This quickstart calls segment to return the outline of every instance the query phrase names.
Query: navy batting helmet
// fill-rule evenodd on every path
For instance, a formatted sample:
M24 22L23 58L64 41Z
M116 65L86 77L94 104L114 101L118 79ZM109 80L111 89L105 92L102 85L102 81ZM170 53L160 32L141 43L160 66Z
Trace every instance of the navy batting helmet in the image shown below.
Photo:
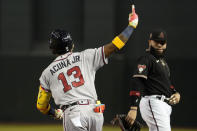
M68 52L72 49L73 45L73 41L71 36L70 33L64 30L59 29L55 29L57 30L52 31L50 35L49 48L52 49L53 54L63 54Z

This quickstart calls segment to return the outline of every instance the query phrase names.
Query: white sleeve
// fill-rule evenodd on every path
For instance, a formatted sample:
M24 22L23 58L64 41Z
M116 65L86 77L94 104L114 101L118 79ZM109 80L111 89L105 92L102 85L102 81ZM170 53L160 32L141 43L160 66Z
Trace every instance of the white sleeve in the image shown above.
M40 84L42 87L43 88L49 91L50 89L49 81L48 80L44 72L43 72L40 78L39 77L40 83Z
M108 64L108 60L105 56L104 51L104 47L101 47L93 49L88 49L84 51L84 56L86 60L86 64L91 65L93 66L91 67L95 70L97 70L105 64Z

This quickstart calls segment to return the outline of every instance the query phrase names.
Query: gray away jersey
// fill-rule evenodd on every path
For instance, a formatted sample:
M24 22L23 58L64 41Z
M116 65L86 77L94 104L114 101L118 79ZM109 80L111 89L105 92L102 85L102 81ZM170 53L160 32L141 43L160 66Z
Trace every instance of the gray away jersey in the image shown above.
M43 71L41 76L40 79L40 83L42 87L46 90L51 91L53 97L56 104L59 105L66 105L82 99L97 100L97 93L96 93L94 81L95 81L95 74L98 69L103 66L103 65L108 63L108 59L104 57L104 47L99 47L101 48L89 49L85 50L81 52L72 53L72 52L67 53L63 55L59 56Z

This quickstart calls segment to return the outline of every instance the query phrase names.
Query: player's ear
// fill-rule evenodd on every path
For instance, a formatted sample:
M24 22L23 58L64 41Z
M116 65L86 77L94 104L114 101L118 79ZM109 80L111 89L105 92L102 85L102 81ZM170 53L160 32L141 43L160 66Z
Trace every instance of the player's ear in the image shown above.
M150 40L148 40L148 49L147 47L146 51L150 51L151 45Z
M148 45L150 48L151 44L151 40L148 40Z
M72 48L71 51L72 52L73 51L75 46L73 42Z
M149 48L151 46L151 42L152 32L149 37L148 42L149 46L148 44Z

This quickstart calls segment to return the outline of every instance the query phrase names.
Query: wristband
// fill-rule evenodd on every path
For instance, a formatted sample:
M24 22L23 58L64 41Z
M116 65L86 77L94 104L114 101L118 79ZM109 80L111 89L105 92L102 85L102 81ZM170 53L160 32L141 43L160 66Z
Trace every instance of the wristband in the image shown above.
M137 111L137 109L131 109L129 110L133 110Z
M125 44L118 36L114 38L112 42L118 49L121 49Z
M130 106L139 106L140 98L137 96L132 95L131 97L130 95Z

